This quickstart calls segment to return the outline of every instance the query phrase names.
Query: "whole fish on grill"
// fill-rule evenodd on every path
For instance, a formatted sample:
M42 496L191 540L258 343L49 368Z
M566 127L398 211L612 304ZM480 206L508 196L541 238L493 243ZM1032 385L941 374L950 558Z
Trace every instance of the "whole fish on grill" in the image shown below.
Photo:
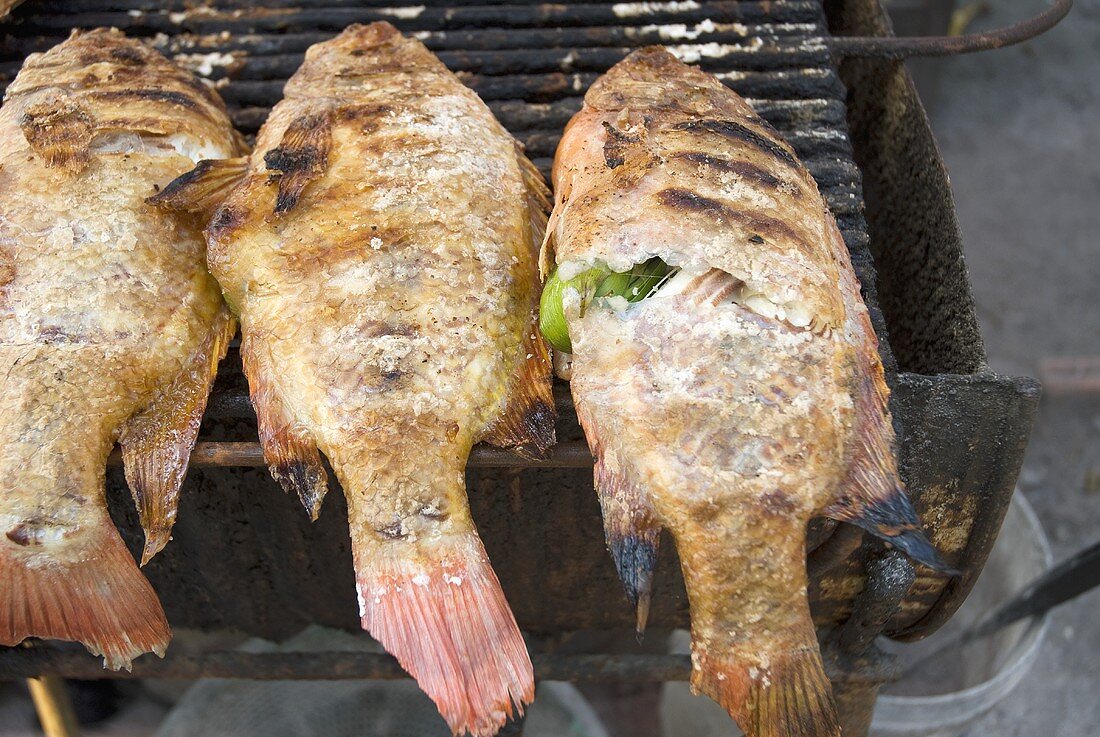
M252 159L204 164L163 192L159 200L169 206L202 210L221 201L207 230L210 266L242 322L242 359L259 420L261 443L273 474L316 518L327 484L319 452L329 457L347 500L362 625L415 677L456 733L492 734L533 696L532 669L525 645L469 515L463 472L472 445L479 440L541 454L554 442L549 353L537 330L538 255L548 204L543 180L486 106L417 41L405 39L388 23L350 27L333 40L313 46L260 132ZM227 182L244 175L224 199Z
M561 141L553 168L556 198L544 248L543 267L557 266L544 291L541 322L555 347L572 352L571 391L596 462L595 478L611 552L644 628L660 531L668 528L679 552L692 613L693 687L722 703L749 736L838 735L839 730L829 683L824 674L806 594L805 540L808 521L821 514L863 526L927 565L944 568L921 531L896 469L884 376L875 337L844 242L813 180L788 145L737 94L658 47L634 52L595 83Z
M31 55L7 91L0 119L0 534L0 645L15 645L29 636L80 641L116 669L148 650L162 654L170 636L167 622L153 589L141 574L108 515L104 485L106 460L117 439L122 447L126 473L146 534L142 564L168 543L182 481L216 369L236 326L206 265L201 221L169 214L143 201L203 158L239 155L240 144L219 98L202 83L143 44L112 30L78 32L46 53Z

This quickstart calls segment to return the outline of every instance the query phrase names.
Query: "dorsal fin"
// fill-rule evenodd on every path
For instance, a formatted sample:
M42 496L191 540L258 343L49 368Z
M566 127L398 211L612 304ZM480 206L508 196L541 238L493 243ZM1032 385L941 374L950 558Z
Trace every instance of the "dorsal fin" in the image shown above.
M246 155L229 159L200 161L195 168L176 178L158 193L146 200L149 204L175 211L199 214L208 219L236 185L247 175L249 159Z
M323 175L327 168L329 152L331 147L332 113L328 108L321 111L305 114L292 121L284 133L280 145L265 154L264 161L270 173L278 182L278 193L274 210L276 216L283 215L293 209L298 203L306 186L315 179Z
M45 160L47 167L57 167L73 173L79 173L86 167L90 159L89 151L95 130L95 123L90 113L67 95L59 94L48 99L37 102L28 106L20 119L20 129L34 152Z

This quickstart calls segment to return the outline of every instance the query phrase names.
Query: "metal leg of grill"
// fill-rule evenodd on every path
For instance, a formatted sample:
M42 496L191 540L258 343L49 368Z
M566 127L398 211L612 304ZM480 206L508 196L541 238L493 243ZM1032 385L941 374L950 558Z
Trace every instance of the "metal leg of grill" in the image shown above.
M59 676L46 675L39 678L27 679L27 683L41 726L46 737L78 737L79 727L66 684Z
M875 700L882 684L896 679L898 674L895 659L877 648L874 643L910 588L915 578L913 566L902 553L892 550L883 550L867 559L867 585L854 604L852 617L836 631L823 648L828 670L832 677L843 737L866 737L870 726Z

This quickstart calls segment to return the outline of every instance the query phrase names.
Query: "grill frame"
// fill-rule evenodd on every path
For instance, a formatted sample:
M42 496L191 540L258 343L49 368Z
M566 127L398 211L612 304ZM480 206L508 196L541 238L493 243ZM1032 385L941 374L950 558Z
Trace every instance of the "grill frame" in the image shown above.
M816 538L825 541L810 558L816 619L828 629L823 647L847 724L858 726L890 670L869 645L877 633L913 640L934 631L961 603L985 561L1011 495L1038 398L1038 385L1032 379L1001 377L987 371L969 289L950 191L926 116L902 64L887 59L849 59L837 70L831 50L846 44L821 33L808 42L767 33L751 56L736 47L718 61L755 68L726 80L738 91L772 95L772 100L750 99L803 156L839 221L882 344L899 438L901 468L924 519L941 521L938 543L965 574L952 581L913 566L877 543L825 528ZM184 494L175 541L147 569L173 623L212 629L259 623L254 632L275 637L314 617L297 603L273 617L270 609L317 595L311 583L295 589L295 574L309 578L323 562L343 558L341 605L329 593L318 601L351 611L350 563L339 493L331 494L320 526L310 529L294 501L284 498L262 468L205 470L203 465L258 464L258 446L228 447L224 440L255 429L242 378L232 356L212 398L198 449ZM574 606L577 599L603 602L538 622L516 611L522 626L544 634L579 628L630 627L630 616L602 545L586 450L559 388L564 443L541 469L506 453L478 447L471 458L470 486L475 515L500 574L510 601L527 601L539 589L559 590L580 581L580 596L571 603L534 595L531 609ZM504 124L525 142L545 174L559 129L580 104L579 92L617 52L622 35L595 33L581 25L532 30L530 37L584 38L591 52L576 58L539 52L503 54L479 53L513 32L492 28L504 4L482 0L480 8L458 7L466 19L426 40L487 99ZM220 556L195 554L203 545L247 547L246 527L265 528L279 540L257 544L261 577L280 579L254 594L258 604L211 616L225 594L241 582L205 568ZM799 20L803 5L819 8L813 22L851 36L889 36L888 23L876 0L778 1L769 5ZM0 651L0 678L45 673L88 674L87 658L35 647L33 652ZM507 522L524 504L547 516L546 529L568 522L577 526L558 547L513 555L528 543ZM685 624L686 606L672 551L665 546L653 619L658 626ZM275 71L289 69L306 44L337 32L297 31L282 18L280 43L249 42L252 48L280 52L263 63ZM0 58L7 60L61 39L9 33L30 11L33 1L0 26ZM131 547L139 549L140 534L119 469L107 473L113 513ZM580 541L582 554L565 577L524 585L508 573L545 571L553 553ZM722 10L722 23L738 24L762 11L763 2L697 3ZM384 16L406 31L447 12L441 0L424 0L425 11L414 20ZM252 133L266 114L264 106L245 104L234 110L234 121ZM153 0L79 0L75 7L126 6L133 11L154 12ZM571 497L576 519L561 519L561 488L586 486L588 503ZM225 52L218 39L200 39L195 46L163 44L178 53ZM737 46L739 28L702 33L695 41ZM386 0L323 0L327 6L374 6L355 20L368 20ZM245 83L235 101L265 100L278 91ZM681 678L686 672L672 661L651 665L654 679ZM659 13L647 20L702 24L707 16L663 17ZM197 18L195 30L211 30L226 18ZM876 260L886 276L881 300L873 268ZM355 627L346 610L326 623ZM821 71L813 79L791 73L812 65ZM247 62L232 71L238 78L251 76ZM226 673L192 664L190 673ZM532 75L504 74L515 63ZM305 13L293 21L303 25L318 19ZM517 93L534 100L534 104L514 104ZM249 564L237 554L230 572ZM923 266L913 266L913 254L926 254ZM277 0L269 5L304 5L296 0ZM584 6L551 6L566 14ZM703 57L704 68L715 69L716 59ZM12 68L0 60L0 80Z

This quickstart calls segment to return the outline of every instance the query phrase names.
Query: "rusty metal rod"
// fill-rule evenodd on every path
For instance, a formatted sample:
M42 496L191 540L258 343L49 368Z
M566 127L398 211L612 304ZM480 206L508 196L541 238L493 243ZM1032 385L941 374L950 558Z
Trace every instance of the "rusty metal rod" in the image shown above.
M215 678L270 680L402 679L409 677L393 657L384 653L340 652L265 653L220 652L197 655L171 653L163 660L147 654L133 662L132 672L106 670L99 659L79 650L64 651L47 647L0 649L0 680L35 677L46 674L68 678L92 680L130 678L177 678L182 679ZM690 672L690 658L686 655L661 655L641 654L619 655L575 655L537 654L532 657L536 675L540 680L650 682L687 680Z
M898 60L913 57L932 57L971 53L996 49L1024 42L1049 30L1066 16L1072 7L1072 0L1054 0L1049 6L1038 14L1010 26L986 32L949 36L905 37L833 37L827 40L828 47L835 55L843 57L872 57Z
M578 441L562 442L553 447L544 459L528 458L514 452L480 444L474 447L469 457L467 467L478 468L591 468L593 461L586 445ZM260 445L256 442L207 441L196 443L190 457L190 467L262 467L266 465ZM114 466L122 465L121 453L116 449L108 459L108 464Z
M606 4L550 4L532 5L423 7L410 2L402 18L390 8L347 7L306 8L279 8L251 7L169 11L143 11L52 13L21 16L21 26L28 32L109 26L138 29L145 33L217 32L248 33L333 30L337 32L354 23L368 23L381 20L395 22L405 31L481 28L529 28L533 27L647 25L674 23L699 23L706 20L716 23L747 22L795 22L819 19L821 6L813 2L774 2L770 0L746 0L693 3L690 7L653 4L648 12Z

